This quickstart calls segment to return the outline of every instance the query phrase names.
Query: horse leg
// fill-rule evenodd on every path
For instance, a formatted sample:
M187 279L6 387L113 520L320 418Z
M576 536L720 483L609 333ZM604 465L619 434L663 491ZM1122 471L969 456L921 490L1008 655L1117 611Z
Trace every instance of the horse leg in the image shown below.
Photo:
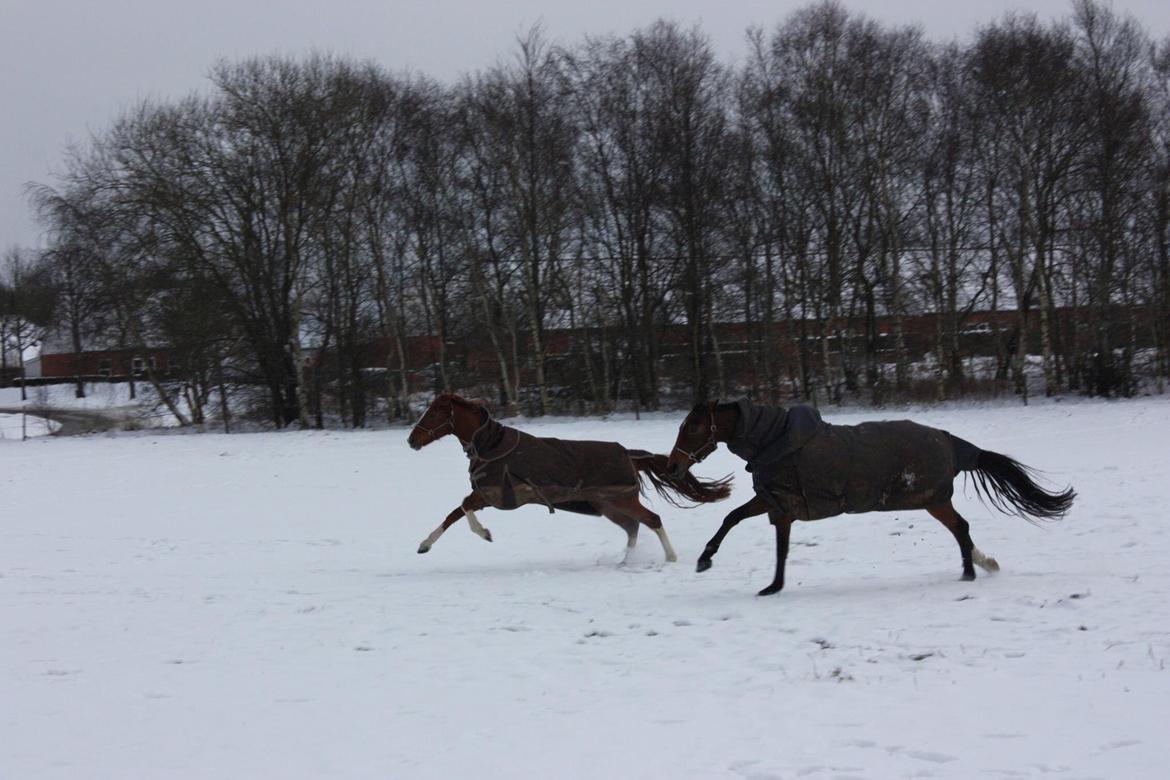
M726 517L718 530L706 545L697 563L696 570L702 572L710 568L712 564L712 558L731 529L744 519L765 513L767 509L766 505L757 497L753 497L750 501L733 510Z
M663 548L666 562L677 562L677 555L667 535L659 515L641 504L636 495L628 499L622 500L617 504L621 512L636 522L642 523L655 532Z
M490 532L479 523L474 513L475 510L484 508L486 504L478 493L473 492L462 501L459 507L452 511L444 520L420 545L417 552L421 554L428 552L441 535L460 518L466 515L473 532L490 542L491 538Z
M627 533L627 547L621 563L625 564L628 560L636 545L639 528L638 523L610 503L594 503L600 513Z
M492 543L492 537L489 529L488 529L479 522L474 510L481 509L485 506L481 503L478 507L464 507L464 511L467 517L471 531L485 540Z
M789 546L790 531L793 520L778 512L769 512L769 518L776 531L776 553L777 559L775 576L773 581L768 587L758 592L759 596L773 595L783 589L786 560Z
M999 566L995 559L987 556L974 546L969 533L969 524L954 508L952 502L948 501L927 507L927 511L946 526L956 538L961 552L963 569L962 579L969 581L976 578L973 564L977 564L986 571L994 572L999 570Z

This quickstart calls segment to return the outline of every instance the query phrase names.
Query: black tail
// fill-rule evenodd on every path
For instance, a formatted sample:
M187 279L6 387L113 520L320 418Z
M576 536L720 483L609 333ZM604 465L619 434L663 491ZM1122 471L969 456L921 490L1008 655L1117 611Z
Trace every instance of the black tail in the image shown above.
M959 470L973 472L976 490L980 497L1003 513L1047 520L1060 519L1070 509L1077 493L1070 487L1059 493L1048 492L1033 481L1036 471L1003 454L980 449L954 436L956 441L956 450Z
M639 475L646 478L661 497L676 507L683 508L690 506L679 501L675 495L679 495L698 504L715 502L726 498L730 495L731 475L717 480L700 480L688 471L682 478L677 479L669 475L667 467L668 456L639 450L627 451Z

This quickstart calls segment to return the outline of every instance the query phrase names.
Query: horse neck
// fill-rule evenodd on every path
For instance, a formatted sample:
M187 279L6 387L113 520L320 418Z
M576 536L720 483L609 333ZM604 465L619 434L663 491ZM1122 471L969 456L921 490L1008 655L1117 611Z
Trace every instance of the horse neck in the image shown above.
M453 412L453 432L463 446L467 445L481 425L478 412L456 405Z

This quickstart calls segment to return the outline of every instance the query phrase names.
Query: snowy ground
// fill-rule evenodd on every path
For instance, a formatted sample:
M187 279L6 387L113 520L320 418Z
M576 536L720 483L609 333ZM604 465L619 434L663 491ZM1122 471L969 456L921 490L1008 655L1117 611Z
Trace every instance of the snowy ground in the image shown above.
M516 778L861 778L1165 777L1170 755L1170 565L1170 403L1162 398L1127 402L964 407L908 413L988 448L1009 453L1078 488L1081 498L1066 521L1041 529L961 499L978 545L1001 562L1003 573L964 584L951 535L923 512L837 518L795 527L787 591L764 600L752 594L771 579L774 537L763 519L746 520L725 542L711 572L694 574L693 561L722 516L751 492L739 463L723 449L700 468L705 475L739 474L732 501L688 511L660 508L682 561L664 566L654 535L643 533L634 566L618 567L625 537L607 521L538 509L480 513L496 540L488 545L458 523L427 556L414 553L418 543L467 491L465 460L452 440L415 453L405 446L406 431L183 436L125 435L0 443L0 778ZM679 417L527 424L532 433L622 440L630 446L667 451ZM833 422L856 422L880 415L830 414Z
M150 386L141 382L136 385L138 399L130 399L129 386L126 382L85 382L86 397L79 399L75 397L75 388L73 384L65 384L29 386L25 391L27 405L35 407L49 407L59 409L85 409L105 410L135 406L139 405L146 394L153 394ZM0 407L22 406L20 387L0 388Z
M73 384L34 386L26 388L26 398L22 399L19 387L0 388L0 434L11 439L13 427L16 433L15 438L20 438L20 417L16 416L16 422L4 421L4 415L24 409L37 413L46 410L62 413L76 421L89 420L88 424L77 426L84 430L124 429L129 430L174 426L176 422L159 401L152 388L147 383L137 382L135 397L131 399L128 383L87 382L85 398L76 398ZM39 425L39 436L61 427L49 421L29 415L30 427L35 423Z
M37 416L6 413L0 413L0 440L19 440L48 435L61 426L53 422Z

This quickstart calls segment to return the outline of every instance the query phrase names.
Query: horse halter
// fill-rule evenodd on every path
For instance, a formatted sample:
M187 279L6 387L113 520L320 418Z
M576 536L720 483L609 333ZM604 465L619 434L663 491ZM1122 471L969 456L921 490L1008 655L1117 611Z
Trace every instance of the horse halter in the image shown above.
M454 407L451 405L447 419L438 425L432 428L423 425L422 422L426 417L426 411L414 427L415 430L420 430L432 436L432 441L437 441L440 437L436 434L445 427L450 426L451 433L455 434L455 422Z
M673 450L679 452L689 459L692 464L699 463L716 449L718 443L715 439L715 435L717 431L714 414L714 406L709 410L710 418L709 428L707 441L695 450L689 451L682 448L676 444Z

